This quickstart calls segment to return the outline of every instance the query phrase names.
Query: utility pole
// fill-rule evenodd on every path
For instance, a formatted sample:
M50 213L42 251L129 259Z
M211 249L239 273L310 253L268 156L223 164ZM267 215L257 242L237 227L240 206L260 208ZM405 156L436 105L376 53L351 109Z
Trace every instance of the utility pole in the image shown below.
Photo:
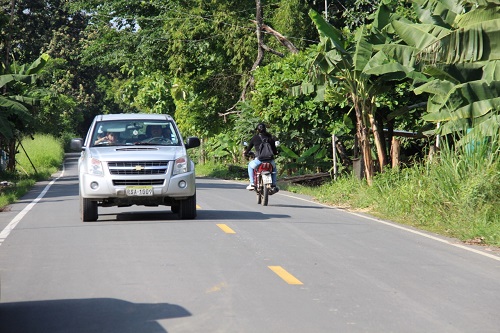
M333 159L333 170L334 180L337 180L337 161L336 142L336 135L334 134L332 134L332 141Z
M325 21L328 21L328 16L327 12L328 6L327 0L325 0Z

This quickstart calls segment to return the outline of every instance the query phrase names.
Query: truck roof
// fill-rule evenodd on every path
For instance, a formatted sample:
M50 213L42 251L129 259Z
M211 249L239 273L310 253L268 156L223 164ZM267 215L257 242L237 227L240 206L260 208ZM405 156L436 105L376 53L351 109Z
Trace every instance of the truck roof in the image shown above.
M171 116L166 114L157 114L137 113L123 113L119 114L96 115L96 121L100 121L123 120L140 120L138 119L145 120L173 120Z

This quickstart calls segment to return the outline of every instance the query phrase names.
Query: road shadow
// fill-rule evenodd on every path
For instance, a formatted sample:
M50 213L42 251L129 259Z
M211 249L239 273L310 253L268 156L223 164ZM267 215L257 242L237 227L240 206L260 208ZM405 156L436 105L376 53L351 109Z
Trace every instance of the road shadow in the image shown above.
M315 206L309 205L310 206L302 205L297 205L279 204L273 204L274 207L292 208L305 209L338 209L334 207L331 207L321 206L319 205Z
M171 212L168 206L167 210L163 209L155 210L134 210L116 211L124 208L109 207L107 208L100 207L99 209L98 220L94 222L86 222L86 224L98 223L103 222L107 222L148 221L162 221L179 220L178 215ZM136 205L131 207L137 207Z
M228 190L233 189L240 190L244 190L246 185L234 183L225 183L227 182L221 183L203 183L197 182L196 185L197 190L212 189L223 189Z
M60 332L83 333L97 332L116 333L163 333L168 332L156 322L158 320L191 316L190 312L180 306L166 303L150 304L133 303L117 299L107 298L97 298L93 299L79 299L57 300L4 303L0 303L0 332L31 333L56 333Z
M162 210L160 211L131 211L127 212L113 213L105 214L99 213L99 217L98 222L113 221L156 221L175 220L179 220L178 215L173 213L169 210Z
M223 220L257 220L255 221L281 218L286 219L292 216L285 214L268 214L264 212L260 211L238 211L216 210L199 210L198 213L197 220L214 220L218 221Z
M282 218L290 218L290 215L282 214L266 214L265 212L253 211L239 211L217 210L197 210L197 217L193 220L181 220L178 215L173 213L169 210L163 210L161 211L141 211L113 213L100 213L97 221L92 223L106 222L141 221L161 221L165 222L172 221L176 221L186 223L189 221L208 220L214 220L218 221L223 220L264 220Z

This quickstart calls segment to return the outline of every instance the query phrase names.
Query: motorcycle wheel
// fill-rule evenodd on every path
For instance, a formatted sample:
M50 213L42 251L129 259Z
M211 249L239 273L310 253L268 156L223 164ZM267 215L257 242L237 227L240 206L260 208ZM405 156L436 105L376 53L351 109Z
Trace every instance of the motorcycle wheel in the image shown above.
M267 185L263 184L262 185L262 204L263 206L267 206L268 204L269 191L269 187Z
M255 184L259 184L258 185L255 189L255 190L257 197L257 204L261 204L262 200L262 188L261 179L258 179L259 182Z

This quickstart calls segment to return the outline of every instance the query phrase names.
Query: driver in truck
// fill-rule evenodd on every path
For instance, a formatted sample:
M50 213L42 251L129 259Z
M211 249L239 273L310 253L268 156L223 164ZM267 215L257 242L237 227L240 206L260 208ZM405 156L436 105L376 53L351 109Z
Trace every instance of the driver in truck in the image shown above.
M148 131L147 131L149 135L147 136L150 138L154 138L163 137L163 131L161 125L152 125L148 127Z

